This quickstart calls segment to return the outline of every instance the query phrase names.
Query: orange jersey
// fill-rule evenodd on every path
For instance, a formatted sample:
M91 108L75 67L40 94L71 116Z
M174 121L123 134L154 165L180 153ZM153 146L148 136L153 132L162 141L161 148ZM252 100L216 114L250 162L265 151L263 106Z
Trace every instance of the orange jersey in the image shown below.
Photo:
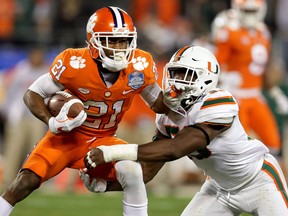
M263 84L263 75L266 65L268 61L271 43L270 40L270 35L266 27L264 25L254 30L249 30L238 26L237 28L232 28L229 26L223 26L216 32L215 37L215 55L219 63L222 70L226 72L238 72L241 78L240 88L262 88Z
M156 83L157 73L154 62L150 54L141 50L136 50L133 60L126 69L121 71L117 80L111 87L107 87L101 76L102 65L91 58L88 48L80 49L68 49L59 54L55 59L50 69L50 73L54 79L60 83L83 101L88 118L83 125L68 132L63 132L59 134L53 134L49 131L39 142L28 157L22 168L31 170L41 177L41 182L45 181L55 176L67 167L75 169L82 169L85 167L83 159L90 148L102 145L113 145L127 143L127 142L114 136L119 123L125 113L129 108L135 95L140 93L147 86ZM93 176L109 180L116 180L116 171L114 167L114 163L106 163L108 164L98 165L93 171Z
M155 117L156 117L156 113L151 110L151 109L147 107L145 103L139 95L137 95L133 100L133 101L130 108L125 114L122 120L122 122L124 122L128 124L133 127L135 126L136 128L137 124L137 121L139 121L139 118L143 118L143 117L151 119L154 121ZM158 73L158 77L159 77L157 81L160 86L162 85L162 73L163 69L167 62L165 61L158 61L157 63Z
M242 124L245 130L249 135L252 129L261 141L268 147L273 154L277 154L279 151L281 146L281 142L276 123L272 113L264 99L261 93L264 78L263 76L267 62L268 62L271 43L270 33L264 23L259 23L255 29L251 30L242 28L237 17L237 13L232 10L227 10L218 15L218 19L223 21L222 22L214 22L214 31L215 55L220 65L222 71L224 72L220 80L220 84L231 92L237 100L240 108L239 115ZM223 26L217 26L218 24Z
M124 114L130 107L133 97L138 94L146 87L156 82L157 80L157 71L152 56L148 53L138 49L135 51L134 60L127 68L121 71L117 80L111 87L107 87L104 81L102 80L99 68L94 59L91 58L88 48L84 48L80 49L67 49L57 56L52 64L50 72L53 78L83 101L87 114L87 118L81 127L74 129L84 133L102 137L114 135L119 123L121 120Z

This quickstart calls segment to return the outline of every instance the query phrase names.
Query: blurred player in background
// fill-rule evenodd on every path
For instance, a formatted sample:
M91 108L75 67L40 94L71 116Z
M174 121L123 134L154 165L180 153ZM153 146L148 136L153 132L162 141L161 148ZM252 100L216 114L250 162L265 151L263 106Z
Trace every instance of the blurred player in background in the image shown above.
M207 175L207 179L199 191L181 214L183 216L228 216L239 215L244 212L250 213L254 215L266 215L281 216L288 215L288 202L287 185L281 169L276 159L269 153L269 149L260 141L249 137L242 126L238 114L239 108L236 100L228 90L216 88L220 73L220 68L216 58L211 52L204 48L196 46L186 46L177 51L166 66L163 79L164 83L165 101L174 101L173 111L166 114L157 114L156 121L158 132L153 142L140 145L135 144L108 146L100 146L90 150L85 158L85 167L90 168L93 163L98 165L107 162L123 160L138 160L142 162L145 181L149 181L158 171L165 162L172 161L187 156ZM87 180L86 185L89 189L90 185Z
M161 89L157 83L157 71L151 54L137 48L137 31L130 16L124 11L117 7L105 7L96 11L89 19L87 25L87 47L76 49L66 49L55 58L50 68L50 72L42 76L31 85L23 97L27 106L34 115L48 125L50 129L29 155L16 178L2 194L0 198L0 216L9 216L15 204L27 197L44 182L57 175L66 168L81 169L85 168L83 159L90 148L109 143L111 145L127 142L115 136L118 125L124 114L128 110L135 95L140 94L150 108L161 113L169 111L163 102L163 95ZM147 196L140 164L132 161L119 161L94 168L93 176L104 180L97 192L113 190L123 190L123 214L127 216L147 216ZM85 111L80 112L78 116L72 119L67 117L67 111L72 104L66 102L57 116L53 117L48 110L44 100L56 92L64 89L68 90L81 100L85 107Z
M220 79L220 85L231 92L238 101L240 109L239 114L241 122L247 133L253 132L257 134L258 138L265 143L273 155L278 156L281 148L281 138L276 121L262 93L265 82L265 78L264 73L272 73L266 68L269 62L271 42L271 36L267 27L264 22L264 18L267 10L267 5L265 0L232 0L232 9L221 12L217 15L212 25L212 34L215 45L215 54L222 69L222 73ZM275 84L269 91L276 100L282 98L283 93Z
M49 66L45 58L46 56L45 49L40 47L32 47L29 51L26 60L25 58L7 72L5 84L7 91L3 109L4 115L7 118L6 121L4 137L4 168L3 183L5 187L14 179L21 166L23 161L33 147L44 135L47 129L46 125L32 115L23 102L23 96L27 90L28 87L37 79L49 70Z

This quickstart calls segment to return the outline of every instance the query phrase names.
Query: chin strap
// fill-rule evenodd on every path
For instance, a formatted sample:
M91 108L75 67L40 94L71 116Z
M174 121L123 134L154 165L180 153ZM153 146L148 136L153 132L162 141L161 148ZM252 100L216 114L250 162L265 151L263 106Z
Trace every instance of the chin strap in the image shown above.
M108 61L111 61L111 64L110 64L107 62L108 60L105 59L105 63L103 60L102 64L103 68L104 68L112 72L117 72L122 70L126 68L127 68L128 64L118 64L114 63L114 61L110 59L108 58L106 58L110 60Z
M127 68L128 64L128 62L125 56L125 53L123 52L118 52L120 53L115 53L114 58L115 59L112 59L106 56L102 59L102 66L108 70L112 72L116 72L124 69Z

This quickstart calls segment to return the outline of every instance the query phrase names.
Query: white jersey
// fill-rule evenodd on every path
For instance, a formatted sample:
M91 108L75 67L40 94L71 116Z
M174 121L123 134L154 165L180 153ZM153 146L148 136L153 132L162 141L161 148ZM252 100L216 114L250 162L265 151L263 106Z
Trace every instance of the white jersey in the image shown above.
M191 153L188 157L192 159L198 167L202 169L204 173L214 179L220 187L226 190L231 191L239 188L249 181L258 173L262 166L264 155L269 152L268 148L262 143L255 139L250 139L243 129L238 117L238 105L236 101L228 91L220 89L217 89L210 92L188 110L186 117L173 113L167 115L161 114L157 114L156 121L157 128L162 134L173 138L177 133L185 127L199 123L224 123L224 120L228 118L234 118L232 125L229 129L214 138L206 148L198 152Z

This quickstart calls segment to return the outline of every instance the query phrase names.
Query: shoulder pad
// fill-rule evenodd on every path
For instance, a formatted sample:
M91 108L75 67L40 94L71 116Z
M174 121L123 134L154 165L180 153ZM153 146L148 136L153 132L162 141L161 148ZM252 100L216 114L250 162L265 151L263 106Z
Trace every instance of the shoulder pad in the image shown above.
M235 10L231 9L227 9L229 10L225 10L217 14L213 21L211 26L212 36L215 40L216 35L217 37L218 32L224 29L237 30L240 26L238 17L238 13Z

